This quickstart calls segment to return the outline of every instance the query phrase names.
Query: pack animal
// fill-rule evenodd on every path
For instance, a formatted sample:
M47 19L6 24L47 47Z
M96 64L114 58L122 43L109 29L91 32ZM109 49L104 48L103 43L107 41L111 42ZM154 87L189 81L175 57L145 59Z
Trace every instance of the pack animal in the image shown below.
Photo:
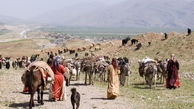
M81 72L82 70L85 74L85 85L87 85L88 78L89 76L89 85L91 85L92 84L93 86L93 80L94 66L94 62L93 64L92 60L86 59L82 61L81 64Z
M128 84L128 78L126 77L130 76L128 75L132 73L131 72L129 64L128 58L124 57L125 58L120 58L118 59L120 70L120 78L119 76L120 83L123 87L124 86L126 81L127 81Z
M31 109L35 106L34 103L34 95L37 90L38 93L38 97L37 95L38 99L38 104L39 102L42 106L44 104L43 101L43 91L45 87L46 83L48 83L47 79L45 78L50 77L51 77L51 82L54 78L54 74L50 67L45 62L41 61L37 61L33 63L31 63L28 67L28 68L22 76L22 78L21 79L25 87L29 88L30 97L29 108Z
M158 68L158 75L161 83L164 83L165 79L166 80L168 72L167 74L167 60L161 60L163 61L158 61L157 70Z
M145 80L147 84L148 84L151 89L153 84L153 82L156 88L157 73L158 75L157 68L157 64L153 62L149 62L145 63L141 61L139 61L139 73L141 77L145 77ZM154 82L153 80L154 78Z
M35 106L34 101L34 95L37 90L38 96L38 104L39 102L42 106L44 104L43 101L43 97L44 83L42 75L40 70L37 70L35 66L32 67L28 69L30 70L26 70L22 77L22 80L26 88L27 86L29 89L30 96L29 107L31 109ZM40 95L40 90L41 92L41 98Z

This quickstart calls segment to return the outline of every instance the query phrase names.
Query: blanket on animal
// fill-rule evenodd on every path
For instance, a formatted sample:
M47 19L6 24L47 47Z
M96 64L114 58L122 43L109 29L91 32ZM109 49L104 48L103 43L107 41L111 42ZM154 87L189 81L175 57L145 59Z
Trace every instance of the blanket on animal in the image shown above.
M153 59L148 58L144 58L144 60L143 58L141 62L145 64L146 63L153 62L153 63L157 62Z
M35 70L40 70L44 81L45 87L46 85L46 81L47 83L46 79L50 81L54 81L54 73L50 67L46 62L40 61L36 61L32 63L27 67L27 69L28 71L31 67L35 67ZM28 81L26 79L26 75L27 71L26 71L25 71L21 78L22 81L24 85L25 85L25 81ZM28 88L25 86L24 87L23 93L24 92L28 91ZM50 80L46 78L50 77L51 79Z
M51 68L46 62L42 61L34 61L36 62L32 62L28 67L29 70L32 66L35 66L37 70L40 70L42 74L42 76L43 78L50 77L54 80L54 73Z

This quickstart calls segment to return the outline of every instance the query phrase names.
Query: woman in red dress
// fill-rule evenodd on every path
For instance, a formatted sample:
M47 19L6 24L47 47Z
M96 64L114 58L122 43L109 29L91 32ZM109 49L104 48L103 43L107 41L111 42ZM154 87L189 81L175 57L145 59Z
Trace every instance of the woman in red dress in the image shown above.
M174 89L178 87L180 87L180 83L178 71L179 69L179 64L177 60L176 59L174 53L173 55L172 53L171 58L168 62L167 66L168 76L166 82L166 87L170 89L174 88L172 89Z
M64 69L63 65L60 64L61 61L60 56L59 58L58 56L54 58L53 63L51 66L52 71L53 69L54 75L54 82L52 86L52 97L54 101L58 100L62 100L64 99L63 86L64 78L63 74L65 73L65 67Z

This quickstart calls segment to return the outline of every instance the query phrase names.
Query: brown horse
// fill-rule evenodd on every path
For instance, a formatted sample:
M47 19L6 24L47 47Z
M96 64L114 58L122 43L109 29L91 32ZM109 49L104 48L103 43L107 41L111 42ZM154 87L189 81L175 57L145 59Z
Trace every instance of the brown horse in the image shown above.
M31 109L32 109L33 106L34 108L34 100L33 98L36 91L38 92L38 104L39 102L42 106L44 104L43 101L43 95L44 85L45 87L44 82L40 69L37 69L37 67L33 66L31 67L27 70L25 72L22 77L22 80L26 88L27 87L29 88L29 92L31 96L30 98L29 107ZM40 90L41 92L41 98L40 95Z

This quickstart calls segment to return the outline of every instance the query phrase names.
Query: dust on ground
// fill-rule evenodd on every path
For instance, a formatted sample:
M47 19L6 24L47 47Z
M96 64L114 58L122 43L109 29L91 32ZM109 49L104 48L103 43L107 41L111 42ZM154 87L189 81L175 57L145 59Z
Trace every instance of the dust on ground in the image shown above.
M129 103L128 99L123 97L119 97L115 100L107 100L106 97L106 88L103 88L95 86L85 86L82 81L73 81L71 82L72 86L67 87L67 97L66 101L62 101L52 102L48 100L48 90L45 91L44 98L44 105L39 105L37 102L37 94L35 94L35 105L36 105L34 109L72 109L72 106L70 100L71 93L70 91L72 87L78 88L77 89L81 96L81 102L80 109L129 109L133 108L132 104ZM28 94L23 94L21 93L23 89L23 85L21 81L21 77L23 70L16 70L10 69L12 70L1 70L0 73L0 87L1 85L0 92L0 108L3 109L10 109L15 108L19 109L28 108L29 98L30 100L30 95Z

